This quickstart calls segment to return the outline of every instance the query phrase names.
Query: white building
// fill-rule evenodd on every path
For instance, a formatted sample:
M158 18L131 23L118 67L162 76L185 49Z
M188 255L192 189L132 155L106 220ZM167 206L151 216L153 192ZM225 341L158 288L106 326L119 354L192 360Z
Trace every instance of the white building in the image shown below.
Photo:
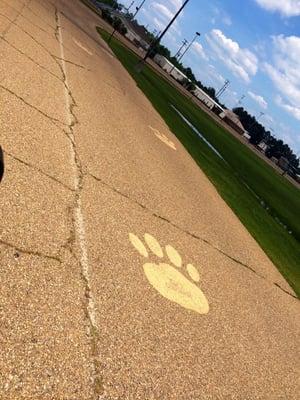
M173 78L179 82L181 82L188 78L165 57L159 54L156 54L153 59L156 64L160 66L163 70L170 74Z
M245 131L243 135L243 137L244 137L248 140L252 139L251 138L250 134L246 131Z
M244 135L245 131L245 129L242 124L238 116L232 110L226 109L219 115L219 117L237 132L242 135Z
M163 70L169 73L171 73L170 72L174 66L167 58L159 54L156 54L153 59L156 64L160 66Z
M214 100L206 93L200 88L197 85L193 92L194 95L205 104L208 108L212 110L215 107L217 107L221 113L223 111L225 110Z
M131 22L122 16L118 15L119 17L122 21L127 30L125 37L133 43L138 46L144 50L147 50L149 47L149 45L145 39L142 33L138 31L136 31L140 29L138 27L134 27Z
M267 151L269 146L263 141L259 143L257 147L264 153Z
M187 79L188 79L186 75L181 72L180 70L175 67L171 70L171 71L170 75L176 80L180 82L182 82Z

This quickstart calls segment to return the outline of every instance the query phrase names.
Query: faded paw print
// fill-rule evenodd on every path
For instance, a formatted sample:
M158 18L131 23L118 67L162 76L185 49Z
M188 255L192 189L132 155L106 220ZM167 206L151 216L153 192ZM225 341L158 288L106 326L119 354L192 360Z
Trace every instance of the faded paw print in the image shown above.
M176 146L175 145L167 136L156 129L150 126L149 127L156 137L166 145L174 150L176 150Z
M165 246L165 255L162 248L156 239L151 235L147 233L144 236L146 246L135 234L129 233L129 240L137 251L145 258L156 256L163 261L159 263L151 262L146 262L143 266L144 272L151 285L163 296L169 300L174 302L187 309L192 310L200 314L207 314L209 310L209 306L206 297L196 284L200 281L199 271L191 264L187 264L185 269L190 279L187 279L183 274L183 265L181 256L175 248L170 245ZM166 262L162 259L167 258Z

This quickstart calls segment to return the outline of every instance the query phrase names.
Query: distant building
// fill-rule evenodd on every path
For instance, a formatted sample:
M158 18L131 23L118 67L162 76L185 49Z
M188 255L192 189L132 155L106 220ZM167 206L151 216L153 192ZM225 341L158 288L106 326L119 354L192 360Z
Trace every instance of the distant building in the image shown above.
M145 50L148 50L150 46L148 42L147 32L145 28L131 21L120 15L118 15L119 17L122 21L127 30L125 37L133 43L138 47L140 47Z
M252 139L251 138L250 134L248 134L250 133L246 131L243 133L243 137L248 140Z
M224 110L220 115L221 120L222 119L237 132L243 136L246 131L241 122L238 116L232 111L227 109L228 110Z
M186 75L179 70L178 68L174 67L171 71L170 75L176 80L179 82L183 82L183 81L188 79Z
M260 148L258 149L264 153L268 150L269 146L263 141L259 143L257 147Z
M169 73L171 73L170 72L174 66L167 58L159 54L156 54L153 59L156 64L160 66L163 70Z
M284 157L280 157L280 160L279 158L277 165L278 163L278 165L282 170L287 171L289 168L289 161Z
M272 155L271 160L274 164L278 164L278 160L279 161L276 157L273 156Z
M153 59L156 64L160 66L163 70L170 74L173 78L179 82L183 82L184 80L188 79L186 75L183 73L177 68L165 57L159 54L156 54Z
M218 115L219 114L225 111L224 110L214 99L213 99L205 92L200 88L197 85L193 92L193 94L211 110L216 109Z

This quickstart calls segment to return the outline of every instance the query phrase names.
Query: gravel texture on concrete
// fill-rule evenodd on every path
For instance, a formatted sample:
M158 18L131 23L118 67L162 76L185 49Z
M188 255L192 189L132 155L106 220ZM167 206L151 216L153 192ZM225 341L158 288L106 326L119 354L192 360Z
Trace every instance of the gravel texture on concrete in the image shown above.
M299 303L292 290L172 133L94 29L103 22L80 1L54 0L0 0L0 142L4 152L6 170L0 189L0 399L10 400L29 399L99 400L148 399L175 400L196 399L280 399L293 400L299 398ZM163 276L158 264L169 264L165 269ZM209 307L198 305L204 297Z

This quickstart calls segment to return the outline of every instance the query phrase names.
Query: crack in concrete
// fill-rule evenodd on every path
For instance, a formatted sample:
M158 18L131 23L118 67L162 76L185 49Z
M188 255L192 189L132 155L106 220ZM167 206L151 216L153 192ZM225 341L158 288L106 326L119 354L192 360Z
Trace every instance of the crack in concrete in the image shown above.
M20 11L19 11L15 9L13 10L17 12L17 13L16 17L12 20L11 20L10 24L6 27L0 36L0 37L4 38L11 28L11 27L13 24L18 18L22 13L28 6L29 5L31 0L30 0L26 3L24 3Z
M4 86L0 83L0 88L4 90L12 95L21 101L25 104L39 113L51 121L54 125L60 129L63 129L58 125L56 123L62 124L60 125L68 126L67 124L54 117L52 117L48 115L43 111L39 109L35 106L26 101L25 99L14 92L10 89Z
M35 250L26 249L19 246L11 243L7 241L0 239L0 244L4 246L12 249L17 253L35 256L45 259L46 259L58 262L61 264L62 263L61 259L57 256L54 255L44 254L42 252Z
M59 62L60 58L49 51L48 48L41 43L34 37L26 31L15 22L12 21L12 24L16 26L32 40L45 51L47 52L47 53L53 60L60 70L61 73L61 66ZM6 43L28 59L40 68L44 70L50 74L61 82L63 82L63 80L57 75L42 65L40 64L26 53L14 45L5 38L0 36ZM69 60L64 60L64 61L73 65L79 68L86 70L90 73L90 70L84 66L81 65Z
M92 71L88 68L84 66L69 60L65 59L61 59L61 58L54 55L53 56L53 57L60 61L64 61L64 62L72 65L77 67L88 71L89 72L90 72Z
M90 268L88 260L87 248L85 241L85 233L84 220L82 212L81 199L81 194L83 187L83 174L82 165L77 150L74 129L79 123L75 113L75 109L77 105L68 82L65 64L64 49L63 45L62 30L58 10L55 8L56 32L56 37L60 46L61 54L61 66L63 79L65 87L66 109L69 121L67 134L70 140L71 155L71 159L74 170L74 185L75 189L74 204L71 210L73 227L70 232L70 236L62 249L69 249L75 245L76 237L77 236L80 252L81 277L84 285L85 299L85 312L88 323L88 336L90 341L93 372L93 385L96 400L104 393L103 385L103 381L100 364L98 358L98 349L97 345L98 337L98 329L96 321L96 310L94 298L91 285L90 274Z
M15 160L31 169L33 169L39 173L65 188L66 190L74 192L74 189L62 182L58 179L49 174L48 174L39 168L29 163L10 153L3 149L3 152L9 157Z
M51 71L47 69L47 68L40 64L28 55L8 41L8 40L4 38L0 38L5 42L11 47L22 55L28 59L40 68L42 69L61 82L62 82L59 76L54 73Z
M76 206L76 202L74 198L73 205L68 207L67 210L67 214L70 221L70 229L69 234L66 241L65 242L61 247L59 251L59 256L62 260L63 258L63 252L67 252L73 256L77 262L81 263L80 262L77 257L75 251L76 236L76 232L75 228L76 226L76 222L74 216L74 209Z
M42 23L47 26L52 30L55 31L55 28L43 20L41 19L40 15L39 15L32 10L31 7L28 6L27 9L34 15L41 20ZM32 0L31 1L28 3L32 3Z
M58 61L61 58L54 54L45 46L15 21L17 20L12 20L8 18L4 15L0 13L0 16L2 16L9 20L9 21L29 37L48 54L54 61L58 66L60 69L60 65ZM23 55L27 57L36 64L59 79L61 79L52 73L44 67L43 67L28 55L8 41L9 40L5 39L6 42L18 51ZM64 60L64 61L73 65L79 68L84 69L90 72L90 71L91 70L84 66L74 62L70 60ZM40 27L32 23L33 22L22 15L21 16L33 25L42 30ZM76 56L69 48L65 47L72 55ZM52 38L53 38L51 34L50 35L47 31L43 31L46 33ZM56 34L55 30L55 36L57 40ZM13 7L10 7L16 11ZM3 2L8 5L5 1Z
M296 295L294 295L285 289L280 286L277 282L274 282L274 285L282 291L288 295L293 297L294 298L298 300L300 300Z
M34 24L33 22L23 15L19 15L18 18L21 16L23 18L27 21L33 26L34 26L42 31L46 34L50 36L51 37L53 37L52 34L51 34L42 28L38 25ZM12 20L5 15L1 13L0 14L3 18L4 17L12 23L17 26L20 27L17 23ZM13 7L3 0L0 0L12 9L17 12L19 11L17 10Z
M132 198L128 195L122 192L106 182L102 179L89 172L85 173L115 193L127 199L137 205L144 210L156 218L157 218L170 225L176 229L197 240L201 241L209 246L221 254L235 263L247 269L258 277L277 287L285 293L294 298L299 300L297 296L291 293L279 285L278 283L269 281L266 277L257 272L254 268L235 258L221 249L216 246L208 240L185 229L168 219L152 211L148 207L141 203L137 200Z

